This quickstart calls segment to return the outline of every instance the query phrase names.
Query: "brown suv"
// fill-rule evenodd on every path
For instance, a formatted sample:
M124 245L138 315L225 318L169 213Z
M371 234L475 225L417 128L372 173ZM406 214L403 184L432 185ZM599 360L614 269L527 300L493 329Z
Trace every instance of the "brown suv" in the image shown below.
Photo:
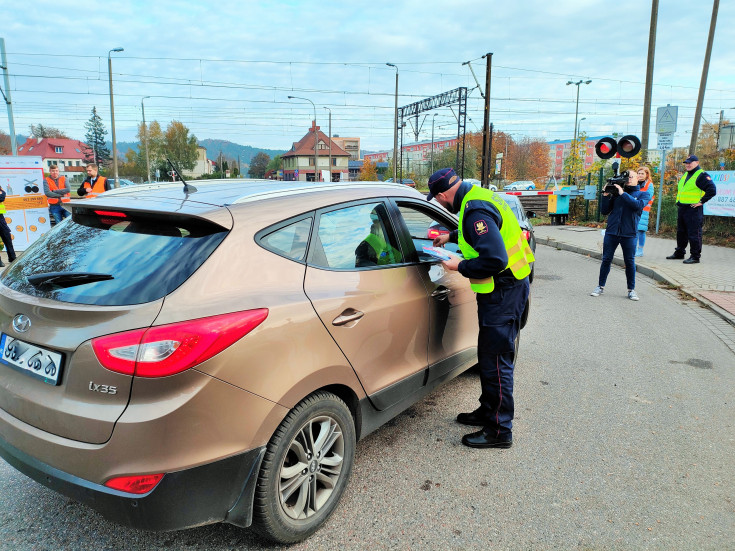
M339 184L199 181L186 194L180 184L146 185L112 191L93 199L72 202L72 216L35 243L0 277L0 456L39 483L87 504L114 521L142 529L177 529L221 521L255 528L273 540L295 542L314 532L334 509L350 476L356 441L476 362L476 304L467 281L456 272L448 272L423 250L434 224L456 229L457 219L407 186L381 183Z

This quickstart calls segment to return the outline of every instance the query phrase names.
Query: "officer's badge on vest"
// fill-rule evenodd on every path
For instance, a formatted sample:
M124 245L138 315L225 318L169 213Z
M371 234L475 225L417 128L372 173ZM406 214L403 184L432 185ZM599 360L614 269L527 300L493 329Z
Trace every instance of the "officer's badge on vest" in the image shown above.
M488 232L488 227L487 223L483 220L479 220L481 221L478 221L474 224L475 230L478 235L482 235Z

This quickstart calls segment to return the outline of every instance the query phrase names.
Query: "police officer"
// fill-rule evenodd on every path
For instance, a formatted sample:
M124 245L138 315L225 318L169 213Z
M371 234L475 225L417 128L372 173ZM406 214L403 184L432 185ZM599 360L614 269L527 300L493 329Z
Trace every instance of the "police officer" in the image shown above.
M452 168L445 168L434 173L429 179L429 201L433 198L448 210L459 215L459 229L450 234L437 237L434 241L434 246L441 246L450 241L458 243L465 260L455 257L442 263L447 270L457 270L470 280L472 290L476 292L479 325L478 360L482 389L479 408L472 412L459 414L457 420L461 425L482 426L482 430L462 436L462 444L475 448L509 448L512 444L512 421L514 414L513 388L514 342L520 329L521 318L529 295L530 264L534 257L515 216L506 203L493 192L460 180Z
M44 179L44 192L47 197L50 215L57 224L65 218L69 216L69 212L62 208L60 202L69 202L70 189L66 182L65 176L60 176L58 167L55 163L49 166L49 176Z
M677 245L673 254L665 258L670 259L684 259L687 243L690 247L690 257L682 263L687 264L694 264L700 262L702 244L703 204L713 198L716 194L716 187L709 174L701 170L697 155L690 155L684 162L687 171L679 181L676 201L678 206L677 227Z
M5 205L6 193L4 189L0 186L0 237L7 253L9 262L13 262L16 258L16 254L13 245L11 232L5 219L6 207ZM4 264L0 259L0 266L4 266Z
M95 164L91 163L86 166L87 177L79 188L77 192L79 196L88 196L91 198L96 196L110 189L110 184L105 177L98 175L99 167Z

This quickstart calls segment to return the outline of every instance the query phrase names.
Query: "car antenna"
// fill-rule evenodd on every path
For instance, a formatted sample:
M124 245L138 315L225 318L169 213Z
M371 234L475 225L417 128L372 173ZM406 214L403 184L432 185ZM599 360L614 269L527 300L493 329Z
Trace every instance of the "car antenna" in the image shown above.
M184 193L188 195L189 193L193 193L197 191L197 188L192 185L188 184L177 169L169 158L165 157L167 161L173 170L176 175L182 182L184 186Z

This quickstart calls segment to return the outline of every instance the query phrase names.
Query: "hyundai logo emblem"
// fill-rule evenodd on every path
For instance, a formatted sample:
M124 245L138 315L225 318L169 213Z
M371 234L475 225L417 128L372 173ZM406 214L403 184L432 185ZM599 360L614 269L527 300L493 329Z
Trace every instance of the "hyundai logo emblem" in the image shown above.
M18 314L13 318L12 325L16 332L21 333L27 332L31 326L31 321L29 317L23 314Z

